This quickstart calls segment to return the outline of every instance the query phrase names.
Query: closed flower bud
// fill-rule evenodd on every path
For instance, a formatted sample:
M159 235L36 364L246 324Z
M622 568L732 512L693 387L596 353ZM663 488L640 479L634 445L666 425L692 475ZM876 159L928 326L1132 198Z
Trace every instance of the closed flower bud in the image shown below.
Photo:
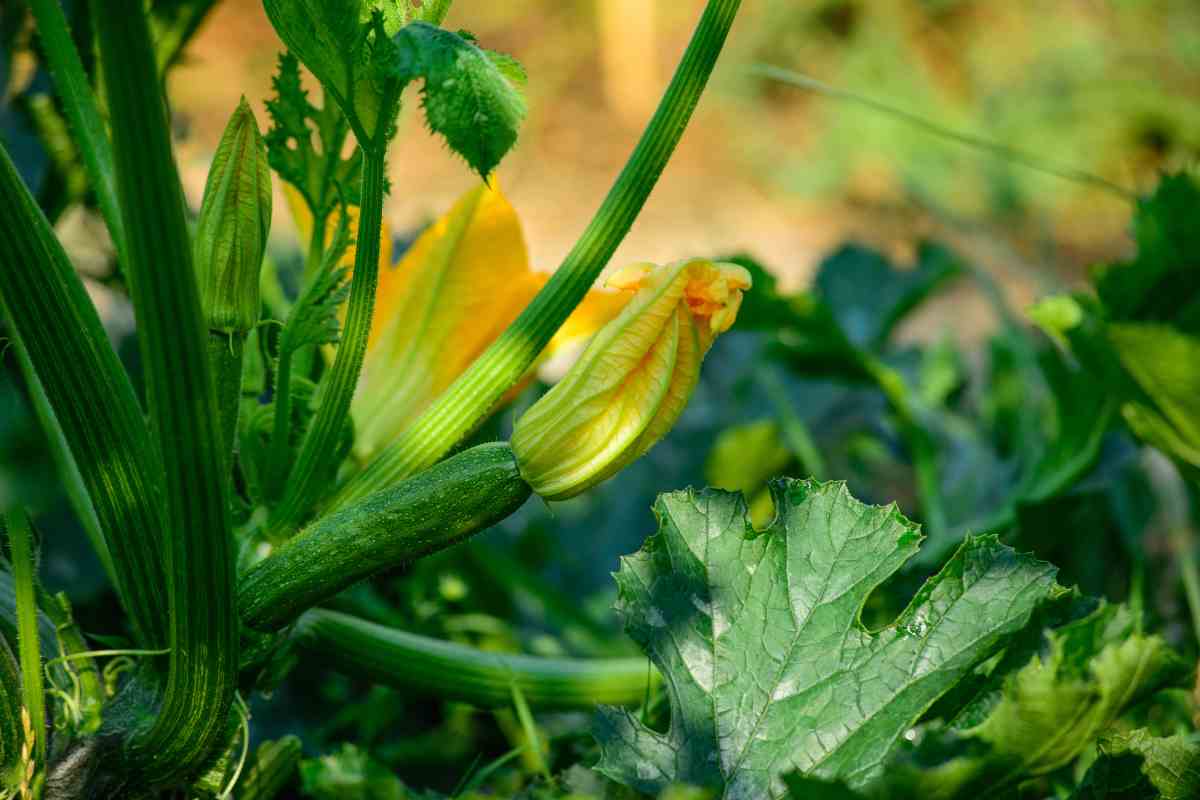
M605 480L648 451L676 422L698 381L701 362L716 336L734 324L743 291L751 286L750 274L738 265L692 260L661 267L642 263L620 270L606 282L611 287L635 293L620 314L597 333L578 361L557 384L518 420L511 443L523 476L540 496L552 500L567 499Z
M271 184L265 145L251 110L243 98L226 127L208 175L195 240L194 257L203 314L209 328L216 331L244 334L257 324L260 313L260 272L270 225L272 205Z

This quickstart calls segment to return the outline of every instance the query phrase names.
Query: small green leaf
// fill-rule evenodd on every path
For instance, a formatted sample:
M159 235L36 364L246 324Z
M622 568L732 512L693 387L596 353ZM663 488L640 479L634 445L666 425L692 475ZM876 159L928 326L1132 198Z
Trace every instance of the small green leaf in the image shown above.
M1108 325L1108 338L1123 367L1148 399L1132 398L1122 408L1122 415L1139 436L1169 455L1194 467L1200 468L1200 340L1165 325L1146 323L1126 323Z
M336 104L326 103L319 109L311 103L301 81L298 61L291 53L281 54L273 84L277 96L267 101L267 110L274 124L265 137L268 150L268 162L281 178L294 186L304 198L315 218L323 221L339 201L357 206L363 154L357 147L349 158L342 158L342 149L348 130L345 116Z
M451 148L458 153L485 179L515 143L526 109L525 101L518 88L525 75L513 58L485 51L465 37L423 22L416 22L405 27L392 38L396 48L382 68L386 76L397 78L403 85L418 79L424 80L423 105L430 128L444 137Z
M369 79L371 52L368 41L371 30L369 23L377 4L371 0L264 0L264 8L277 33L287 46L319 80L327 92L332 95L360 136L371 137L377 133L381 114L389 114L395 109L384 109L384 98L379 86Z
M876 779L902 734L937 700L1027 623L1033 611L1054 589L1054 568L1002 546L993 536L969 539L941 571L927 582L895 623L877 632L866 631L857 620L867 597L918 552L919 530L892 507L867 507L850 496L843 484L787 480L773 484L777 518L758 536L748 527L742 497L714 490L678 492L661 496L655 508L661 528L638 553L621 561L618 608L629 634L643 647L665 677L671 708L671 729L665 734L648 729L628 713L605 708L598 716L594 731L603 751L598 770L638 790L652 794L675 780L722 789L725 797L779 797L785 794L783 775L796 771L858 788Z
M290 356L303 347L338 343L340 336L339 312L349 293L349 269L339 264L349 244L349 231L346 217L343 215L326 252L319 272L308 285L292 309L280 338L280 359Z
M339 751L319 758L303 760L300 765L302 788L306 796L318 800L405 800L409 795L403 783L385 767L376 762L353 744L344 744Z

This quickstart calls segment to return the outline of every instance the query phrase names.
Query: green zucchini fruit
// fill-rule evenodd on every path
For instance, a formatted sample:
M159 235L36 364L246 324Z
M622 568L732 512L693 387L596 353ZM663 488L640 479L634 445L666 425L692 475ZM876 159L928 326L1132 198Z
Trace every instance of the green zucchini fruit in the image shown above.
M317 520L244 574L238 596L241 619L248 627L265 632L281 629L307 609L374 574L446 548L502 520L519 508L532 492L521 476L508 443L489 443L466 450L386 490L374 493L355 505Z

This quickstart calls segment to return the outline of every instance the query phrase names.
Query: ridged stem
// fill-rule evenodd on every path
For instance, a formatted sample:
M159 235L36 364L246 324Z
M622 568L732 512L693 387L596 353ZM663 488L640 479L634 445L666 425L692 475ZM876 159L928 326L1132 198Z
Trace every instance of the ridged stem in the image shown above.
M131 752L149 785L175 784L189 779L207 764L212 753L225 744L238 667L238 628L234 597L234 568L229 513L229 474L213 382L206 352L207 330L202 317L180 182L171 150L169 128L142 0L106 0L92 4L110 110L121 213L129 240L127 270L136 317L151 417L163 464L168 537L164 547L170 657L161 707L150 725L131 742Z
M509 328L393 443L337 494L332 507L341 507L429 467L471 432L530 367L564 321L585 296L636 219L680 139L712 71L742 0L710 0L688 47L659 106L628 161L594 218L553 276Z
M328 473L328 464L347 418L364 359L373 313L378 274L386 166L386 135L375 137L383 143L368 148L364 145L360 211L355 260L345 323L333 365L322 382L319 407L305 436L297 459L287 478L281 500L272 512L268 527L268 538L283 538L278 534L295 526L325 491L318 481Z
M118 203L111 147L91 86L74 44L59 0L30 0L30 4L43 45L47 63L71 128L99 208L107 226L119 259L124 260L126 239Z
M167 642L166 619L162 611L163 568L161 562L161 466L134 392L83 285L48 223L19 177L6 151L0 149L0 237L0 304L30 361L73 457L100 524L117 578L117 588L139 644L159 648ZM47 429L47 436L54 439L60 432Z
M516 687L532 707L542 709L589 709L598 704L635 705L645 700L649 682L657 683L658 677L645 658L600 659L545 658L526 655L501 654L392 629L334 611L314 610L305 613L296 624L295 639L307 655L344 673L394 687L488 707L509 706L512 702L512 688Z

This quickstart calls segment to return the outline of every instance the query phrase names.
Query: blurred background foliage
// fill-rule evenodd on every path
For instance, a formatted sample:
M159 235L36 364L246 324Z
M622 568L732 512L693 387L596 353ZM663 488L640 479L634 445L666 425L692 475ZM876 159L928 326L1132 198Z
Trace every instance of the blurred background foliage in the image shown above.
M550 507L536 501L472 542L348 591L334 605L400 628L498 650L601 656L635 653L611 614L617 556L634 551L656 527L649 506L658 492L705 483L745 492L760 523L771 516L764 482L777 474L847 480L863 502L892 502L925 525L923 554L868 605L867 622L886 623L966 532L994 531L1060 566L1062 583L1144 608L1152 626L1194 656L1171 538L1194 526L1179 478L1112 425L1105 393L1024 314L1034 297L1083 283L1088 265L1129 256L1130 193L1148 193L1162 172L1192 165L1200 154L1200 5L1190 0L747 0L708 95L667 173L614 262L737 255L757 278L735 331L719 339L688 409L668 439L616 478L582 497ZM535 266L550 270L568 249L605 193L656 102L703 2L626 0L458 0L447 22L522 60L529 73L530 119L498 178L521 215ZM256 738L300 732L308 754L335 753L344 741L361 748L337 763L398 769L411 784L461 789L487 766L489 787L514 792L541 768L512 712L487 712L365 685L302 663L270 702L252 701ZM137 373L131 314L54 98L22 0L0 2L0 135L65 240L133 374ZM256 0L160 0L155 4L182 171L195 206L224 121L244 93L262 120L279 43ZM117 604L68 509L9 351L0 376L0 495L34 499L45 544L43 575L50 589L69 591L83 629L120 640ZM403 245L476 180L424 131L418 114L405 114L389 166L392 188L386 212ZM553 769L591 751L584 715L540 715ZM285 273L299 261L286 215L278 213L272 255ZM545 386L535 386L476 436L498 438ZM790 70L837 91L812 91L763 76L762 64ZM949 140L928 125L984 139L1029 159ZM86 64L92 47L79 0L67 1ZM1027 160L1099 178L1072 181L1028 167ZM844 93L900 109L924 124L870 107ZM306 779L319 786L323 769L313 761Z

